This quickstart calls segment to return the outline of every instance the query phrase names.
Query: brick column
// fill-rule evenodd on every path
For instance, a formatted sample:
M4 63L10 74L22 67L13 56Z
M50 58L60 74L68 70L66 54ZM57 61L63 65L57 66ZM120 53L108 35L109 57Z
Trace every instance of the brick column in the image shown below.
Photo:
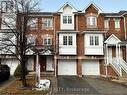
M77 75L80 77L82 77L82 70L81 59L77 59Z

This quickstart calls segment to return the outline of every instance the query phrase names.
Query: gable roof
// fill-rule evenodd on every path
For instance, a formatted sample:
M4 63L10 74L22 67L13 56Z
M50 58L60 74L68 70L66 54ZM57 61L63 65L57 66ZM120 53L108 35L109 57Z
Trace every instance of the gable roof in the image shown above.
M73 12L77 12L79 11L68 2L67 2L56 12L61 12L59 13L63 12L63 10L67 5L70 6L73 10Z
M110 44L115 44L121 42L113 33L109 38L108 36L108 39L104 42L106 43L110 43L108 44L112 43ZM113 39L113 37L116 41L116 43L114 41L113 43L111 42Z
M88 9L92 4L94 8L100 13L102 13L103 12L101 8L99 8L93 1L91 2L84 8L82 12L85 12L87 8Z

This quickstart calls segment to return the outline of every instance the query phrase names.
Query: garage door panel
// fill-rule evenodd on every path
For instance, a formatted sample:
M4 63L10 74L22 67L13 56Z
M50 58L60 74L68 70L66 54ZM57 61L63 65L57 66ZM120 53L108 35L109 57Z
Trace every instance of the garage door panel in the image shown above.
M58 63L58 75L76 75L76 61L74 60L59 60Z
M82 74L85 75L100 75L99 61L83 61L82 64Z

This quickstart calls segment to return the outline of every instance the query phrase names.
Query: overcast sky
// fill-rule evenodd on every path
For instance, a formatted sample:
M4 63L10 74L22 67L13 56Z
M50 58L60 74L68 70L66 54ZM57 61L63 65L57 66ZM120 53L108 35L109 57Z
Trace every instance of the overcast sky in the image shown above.
M105 12L119 12L121 10L127 10L127 0L40 0L39 7L41 8L41 12L42 11L50 12L48 11L54 12L58 11L59 8L67 2L68 2L72 5L78 10L82 10L92 1L98 6Z

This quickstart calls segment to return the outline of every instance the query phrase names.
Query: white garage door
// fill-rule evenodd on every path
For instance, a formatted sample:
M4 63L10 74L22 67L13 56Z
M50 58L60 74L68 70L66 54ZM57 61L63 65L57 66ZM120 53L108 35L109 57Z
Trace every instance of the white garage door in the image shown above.
M82 64L82 74L85 75L100 75L99 61L83 61Z
M9 66L10 68L10 74L13 75L15 70L19 63L18 60L14 59L2 59L1 62L1 64L5 64Z
M58 75L77 75L76 70L76 60L59 60L58 63Z

